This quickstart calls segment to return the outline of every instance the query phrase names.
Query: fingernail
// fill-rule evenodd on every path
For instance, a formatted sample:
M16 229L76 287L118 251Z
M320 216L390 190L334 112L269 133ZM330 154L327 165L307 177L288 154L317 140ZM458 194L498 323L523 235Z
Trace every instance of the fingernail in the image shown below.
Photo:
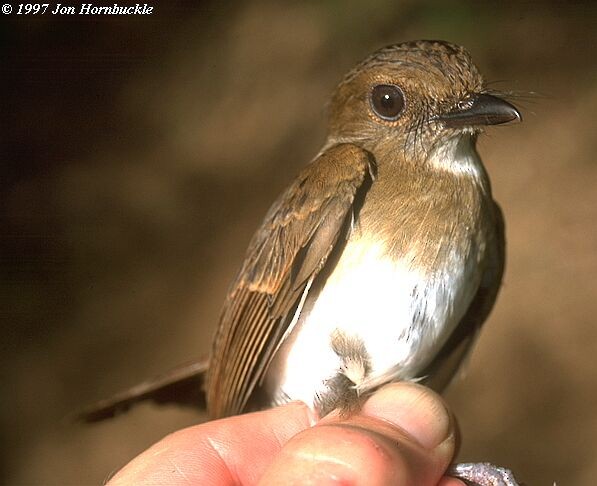
M427 449L432 450L449 438L454 433L452 419L441 397L429 389L417 384L403 382L389 385L379 390L366 401L362 410L363 414L381 419L401 428L421 445Z

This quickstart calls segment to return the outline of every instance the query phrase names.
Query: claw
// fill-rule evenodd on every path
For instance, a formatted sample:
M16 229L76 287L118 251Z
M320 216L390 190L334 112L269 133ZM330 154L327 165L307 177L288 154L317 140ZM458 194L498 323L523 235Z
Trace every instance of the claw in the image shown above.
M461 463L459 464L454 464L447 470L447 475L463 480L467 484L471 486L521 486L514 477L513 473L508 469L496 466L489 463Z

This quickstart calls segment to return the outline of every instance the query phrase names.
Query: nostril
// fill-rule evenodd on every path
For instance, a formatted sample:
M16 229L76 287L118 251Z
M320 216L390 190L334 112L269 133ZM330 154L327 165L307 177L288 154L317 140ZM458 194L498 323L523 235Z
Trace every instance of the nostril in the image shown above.
M472 107L473 103L473 98L468 98L465 100L463 100L459 102L458 101L457 108L460 110L464 110L469 109Z

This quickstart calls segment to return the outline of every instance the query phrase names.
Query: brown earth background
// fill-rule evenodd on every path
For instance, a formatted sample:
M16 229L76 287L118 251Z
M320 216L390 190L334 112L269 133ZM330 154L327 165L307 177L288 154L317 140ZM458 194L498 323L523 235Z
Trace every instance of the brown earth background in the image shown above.
M2 88L1 233L0 482L7 484L62 485L98 484L136 454L169 432L205 419L192 410L144 405L115 420L87 427L70 423L66 416L75 409L206 353L226 289L240 264L247 242L270 203L304 163L316 153L325 136L325 101L337 81L357 61L384 44L420 38L444 39L466 45L494 88L523 93L515 99L525 116L523 125L491 129L479 145L507 220L508 262L503 290L474 352L465 377L445 393L460 422L463 438L460 460L486 460L510 466L529 485L597 485L597 65L597 2L335 1L322 2L155 2L152 16L2 16L0 34Z

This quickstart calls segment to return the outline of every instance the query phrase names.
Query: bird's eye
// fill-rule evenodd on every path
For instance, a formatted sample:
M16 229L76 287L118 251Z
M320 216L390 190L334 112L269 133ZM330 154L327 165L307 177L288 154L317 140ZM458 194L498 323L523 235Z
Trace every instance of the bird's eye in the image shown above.
M383 84L374 87L371 92L371 96L370 100L373 111L382 119L390 121L394 121L399 117L403 110L404 106L404 96L401 89L397 85Z

